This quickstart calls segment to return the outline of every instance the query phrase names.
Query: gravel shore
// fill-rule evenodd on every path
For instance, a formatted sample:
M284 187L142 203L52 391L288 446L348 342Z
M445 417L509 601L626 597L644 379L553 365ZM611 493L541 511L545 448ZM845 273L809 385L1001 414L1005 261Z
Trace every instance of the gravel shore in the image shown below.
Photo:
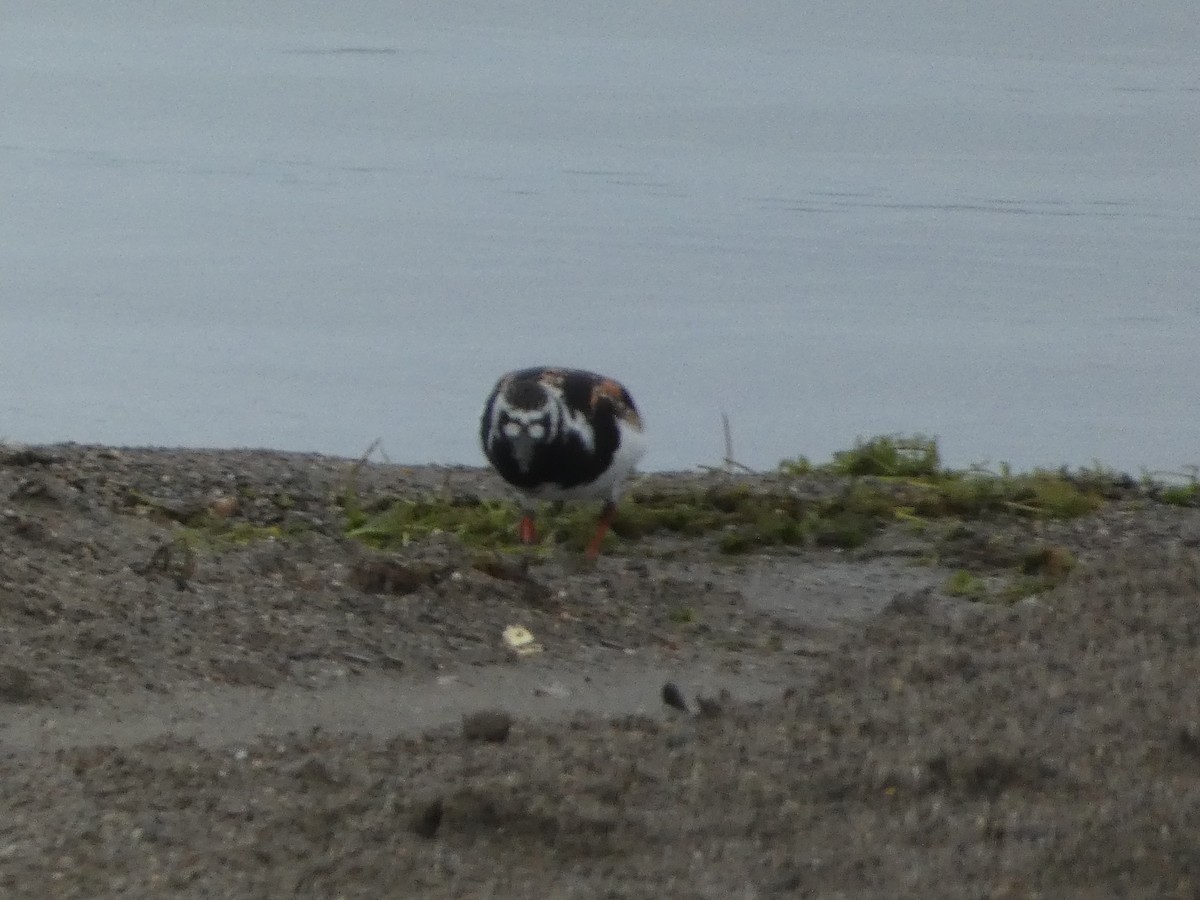
M1009 897L1194 897L1200 894L1200 653L1200 510L1129 498L1067 523L1022 519L970 524L949 553L945 529L891 528L853 552L814 547L732 557L674 535L622 543L591 568L570 551L487 564L455 538L439 534L386 553L347 539L340 498L350 484L364 505L405 497L503 498L500 481L485 469L405 466L263 451L124 449L66 445L0 449L0 795L0 893L7 897ZM1079 563L1059 586L1013 604L949 597L945 586L973 544L996 536L1062 547ZM754 491L777 476L650 475L658 487L732 478ZM229 521L228 540L181 540L197 513ZM524 628L534 641L517 649L504 632ZM662 702L669 682L686 710Z

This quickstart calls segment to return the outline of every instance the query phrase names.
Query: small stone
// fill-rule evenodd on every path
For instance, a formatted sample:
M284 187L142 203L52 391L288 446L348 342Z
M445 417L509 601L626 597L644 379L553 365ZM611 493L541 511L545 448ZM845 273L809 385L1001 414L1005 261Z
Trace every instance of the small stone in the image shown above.
M412 831L426 839L432 839L436 834L442 821L444 812L444 805L441 798L437 798L415 814L410 825Z
M216 518L229 518L235 515L238 511L239 506L238 499L232 496L222 496L213 500L208 507L210 514Z
M226 681L232 685L274 688L283 680L283 673L278 669L252 659L224 659L212 661L214 669Z
M688 711L687 703L679 687L673 682L668 682L663 685L661 695L664 703L669 706L678 710L686 712Z
M724 710L722 703L717 698L697 696L698 716L705 718L716 718L722 715Z
M49 465L57 461L55 457L42 450L21 446L12 446L0 455L0 465L15 467L21 467L39 465Z
M463 716L462 729L463 737L468 740L500 743L507 740L513 721L512 717L506 712L495 710L484 710Z
M43 692L35 678L27 671L15 665L0 665L0 701L23 704L30 703L43 699Z
M365 593L403 595L410 594L431 583L431 573L422 571L417 567L410 566L390 557L375 555L358 559L350 570L348 581L353 587Z
M319 784L330 785L337 783L337 779L326 764L318 758L311 757L293 768L291 774L296 778L311 785Z

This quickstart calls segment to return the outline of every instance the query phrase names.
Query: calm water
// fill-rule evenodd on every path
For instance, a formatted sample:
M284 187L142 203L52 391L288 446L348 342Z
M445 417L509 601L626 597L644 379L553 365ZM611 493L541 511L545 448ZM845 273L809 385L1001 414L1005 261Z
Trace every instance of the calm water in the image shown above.
M116 3L0 3L0 437L10 440L283 448L358 455L377 437L393 461L481 462L474 429L485 393L501 370L545 361L596 368L626 380L652 428L649 469L717 462L722 451L720 412L731 415L738 458L759 467L800 452L818 459L864 435L895 431L937 434L950 462L1105 463L1133 470L1200 463L1200 20L1193 3L1016 2L952 7L932 2L808 4L785 2L663 4L599 2L583 12L546 1L312 4Z

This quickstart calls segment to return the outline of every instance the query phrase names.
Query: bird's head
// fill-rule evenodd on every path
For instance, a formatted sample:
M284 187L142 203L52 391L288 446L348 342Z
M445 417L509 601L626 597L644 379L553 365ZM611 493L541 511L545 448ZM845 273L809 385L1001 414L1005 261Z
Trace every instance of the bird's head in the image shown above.
M522 471L528 471L538 445L552 439L557 433L561 414L557 397L547 387L536 381L516 381L508 386L498 399L498 407L493 439L507 443L515 460Z

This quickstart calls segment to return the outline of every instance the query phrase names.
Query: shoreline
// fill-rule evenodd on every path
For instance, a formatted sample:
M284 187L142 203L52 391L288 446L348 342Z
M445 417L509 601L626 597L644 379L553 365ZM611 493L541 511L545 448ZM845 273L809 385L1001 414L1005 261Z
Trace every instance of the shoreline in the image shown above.
M0 457L30 452L49 453L58 450L66 452L103 452L184 456L195 454L208 456L219 455L242 458L258 455L291 459L366 464L414 469L462 471L491 471L481 451L478 462L402 461L389 458L377 441L367 446L362 453L345 455L313 450L280 449L262 446L193 446L118 444L73 441L39 442L0 440ZM1013 468L1003 460L985 460L944 467L946 473L961 473L1009 470L1016 474L1039 472L1103 472L1113 476L1165 484L1188 483L1200 479L1200 463L1180 463L1174 466L1152 469L1143 463L1131 468L1118 468L1094 457L1083 463L1045 462L1024 468ZM713 464L700 462L686 468L638 468L640 476L680 477L717 473L733 476L765 477L775 475L795 459L785 458L766 468L747 467L735 459L723 461L715 451ZM938 441L919 434L886 434L867 438L860 437L852 448L834 451L834 457L863 444L890 438ZM810 463L817 470L831 465L832 459Z

